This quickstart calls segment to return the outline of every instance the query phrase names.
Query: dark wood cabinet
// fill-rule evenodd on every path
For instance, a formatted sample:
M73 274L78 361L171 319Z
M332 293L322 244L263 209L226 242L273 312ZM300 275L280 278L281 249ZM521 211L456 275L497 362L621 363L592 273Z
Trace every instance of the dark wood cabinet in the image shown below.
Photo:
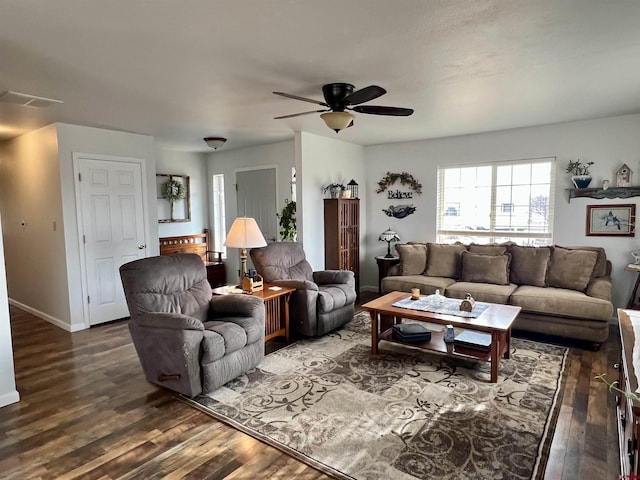
M359 257L360 235L360 210L359 199L324 199L324 233L325 269L339 269L354 271L356 284L356 292L359 293L359 278L360 264Z

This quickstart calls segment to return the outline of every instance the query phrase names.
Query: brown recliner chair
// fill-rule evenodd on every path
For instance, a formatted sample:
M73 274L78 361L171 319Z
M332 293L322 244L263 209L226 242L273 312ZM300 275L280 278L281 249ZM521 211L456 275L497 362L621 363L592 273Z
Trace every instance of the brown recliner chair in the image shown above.
M256 271L263 277L265 282L297 288L290 298L290 324L297 333L307 336L321 336L349 322L353 317L356 297L354 272L346 270L333 270L313 271L300 244L295 242L274 242L265 247L255 248L249 252Z
M200 257L194 254L175 254L141 259L120 266L120 273L131 317L129 329L144 372L148 381L191 397L214 390L258 364L264 355L264 334L265 308L262 299L246 295L229 295L213 296L207 279L206 268Z

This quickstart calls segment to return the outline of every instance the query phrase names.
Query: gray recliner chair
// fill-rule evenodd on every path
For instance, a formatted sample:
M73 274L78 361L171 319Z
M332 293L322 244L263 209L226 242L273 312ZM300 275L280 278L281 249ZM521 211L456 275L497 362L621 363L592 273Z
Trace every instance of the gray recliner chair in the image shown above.
M176 254L139 259L121 266L120 273L131 318L128 326L145 375L148 381L191 397L214 390L258 364L264 356L264 337L265 307L262 299L248 295L227 295L213 296L207 279L206 268L200 257L194 254Z
M256 270L263 278L265 282L297 288L290 297L290 324L297 333L307 336L321 336L345 324L353 318L356 297L354 272L346 270L333 270L313 271L307 260L301 244L294 242L274 242L265 247L251 249L250 256Z

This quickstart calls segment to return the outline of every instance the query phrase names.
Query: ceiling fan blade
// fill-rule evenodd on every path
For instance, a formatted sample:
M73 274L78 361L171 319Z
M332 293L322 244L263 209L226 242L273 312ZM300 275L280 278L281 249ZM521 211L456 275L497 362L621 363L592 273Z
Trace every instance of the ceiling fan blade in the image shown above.
M316 104L329 107L329 105L324 102L318 100L312 99L307 98L295 95L282 92L273 92L274 94L279 95L284 97L298 100Z
M274 119L282 119L289 118L306 115L315 113L319 113L329 111L331 110L313 110L315 111L310 111L293 114L286 115L282 116L274 117Z
M387 92L384 88L374 85L370 85L372 86L365 87L350 94L343 100L348 104L355 105L370 101L383 95Z
M409 116L413 114L415 110L408 108L393 107L383 106L356 106L351 110L361 113L378 115L401 116Z

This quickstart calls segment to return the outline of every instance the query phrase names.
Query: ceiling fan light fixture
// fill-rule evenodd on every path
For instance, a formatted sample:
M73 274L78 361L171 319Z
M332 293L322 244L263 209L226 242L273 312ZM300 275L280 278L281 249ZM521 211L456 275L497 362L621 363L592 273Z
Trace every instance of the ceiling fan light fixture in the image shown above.
M354 119L354 115L348 112L342 111L334 111L330 112L327 112L320 115L328 127L333 130L337 133L342 130L350 126Z
M216 150L221 147L226 143L227 139L222 137L206 137L203 139L209 147L215 150Z

